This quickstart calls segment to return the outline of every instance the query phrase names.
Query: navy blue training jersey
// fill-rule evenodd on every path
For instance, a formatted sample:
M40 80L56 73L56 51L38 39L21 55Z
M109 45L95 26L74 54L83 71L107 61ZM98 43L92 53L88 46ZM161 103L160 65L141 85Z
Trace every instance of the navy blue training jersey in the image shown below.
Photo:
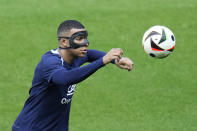
M23 108L21 112L14 123L12 127L12 131L68 131L69 115L72 97L76 88L76 84L82 81L92 74L97 70L103 66L104 66L102 58L105 54L104 52L93 50L88 50L88 51L85 57L78 58L74 60L73 64L67 64L58 53L58 49L54 49L44 54L41 60L37 66L35 70L34 77L32 82L32 86L29 92L29 96L25 103ZM87 62L91 62L90 64L80 67L80 66Z

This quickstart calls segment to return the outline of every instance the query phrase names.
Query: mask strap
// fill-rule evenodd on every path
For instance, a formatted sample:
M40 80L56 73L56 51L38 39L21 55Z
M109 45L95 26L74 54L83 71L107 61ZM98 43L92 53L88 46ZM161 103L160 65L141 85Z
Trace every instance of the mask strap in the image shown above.
M72 47L60 47L59 45L59 49L72 49Z

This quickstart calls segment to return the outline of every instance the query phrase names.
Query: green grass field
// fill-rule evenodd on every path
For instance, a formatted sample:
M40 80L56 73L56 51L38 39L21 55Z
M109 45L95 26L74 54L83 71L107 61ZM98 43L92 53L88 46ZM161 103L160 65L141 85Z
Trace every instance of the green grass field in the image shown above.
M77 89L73 98L70 117L70 131L197 131L197 59L196 46L197 36L197 0L93 0L58 0L54 1L50 0L33 0L29 1L25 0L0 0L0 73L0 131L10 131L14 121L21 110L26 99L30 88L34 70L42 55L47 51L57 47L56 31L61 21L69 19L75 19L81 21L86 27L89 32L90 48L108 52L111 48L118 47L124 49L124 56L128 56L134 61L135 65L133 71L129 72L119 69L114 65L108 65L100 70L83 82L77 85ZM153 25L164 25L170 28L176 36L176 46L174 51L167 59L153 59L144 53L141 42L144 32Z

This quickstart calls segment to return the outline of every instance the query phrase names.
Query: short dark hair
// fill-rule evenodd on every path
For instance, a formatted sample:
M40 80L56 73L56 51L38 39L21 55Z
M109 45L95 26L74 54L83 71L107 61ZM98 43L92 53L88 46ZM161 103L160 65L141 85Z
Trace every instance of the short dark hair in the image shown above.
M66 33L70 31L70 30L74 28L79 29L84 29L85 28L81 23L76 20L67 20L63 22L59 25L57 32L57 36L60 37L62 37L64 33Z

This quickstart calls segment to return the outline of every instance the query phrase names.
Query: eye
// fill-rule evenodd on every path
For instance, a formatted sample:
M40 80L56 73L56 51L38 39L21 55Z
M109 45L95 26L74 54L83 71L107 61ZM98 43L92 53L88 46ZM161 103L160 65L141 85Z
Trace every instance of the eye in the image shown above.
M75 39L79 41L84 39L84 36L77 36Z

